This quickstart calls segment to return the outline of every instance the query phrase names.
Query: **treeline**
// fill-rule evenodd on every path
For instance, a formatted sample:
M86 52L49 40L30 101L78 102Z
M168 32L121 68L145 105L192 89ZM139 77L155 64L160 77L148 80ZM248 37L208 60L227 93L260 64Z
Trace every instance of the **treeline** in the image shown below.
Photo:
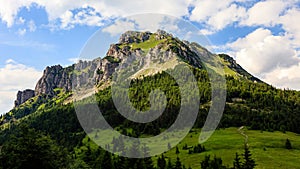
M278 130L283 132L288 131L300 133L300 127L298 121L300 121L300 92L289 90L280 90L261 82L254 82L242 78L236 79L227 75L227 103L225 108L223 117L219 126L220 128L247 126L255 130L264 130L273 131ZM96 94L99 107L109 124L114 127L125 128L131 128L133 133L122 133L138 137L143 134L157 135L161 130L170 127L176 119L181 106L181 92L175 79L165 72L161 72L152 76L147 76L140 79L131 80L131 86L129 92L129 97L134 108L140 111L144 111L149 110L150 104L149 93L155 89L159 89L165 93L167 102L165 111L161 116L152 122L145 124L135 123L123 117L116 109L113 101L111 97L111 89L110 87ZM199 85L200 101L201 106L199 110L199 114L196 121L195 127L200 128L203 126L209 109L211 97L211 87L209 77L205 70L195 68L191 68ZM58 111L65 111L61 110L60 106L53 103L53 98L45 102L45 96L38 100L28 107L12 110L11 114L5 114L3 119L8 122L14 118L18 118L33 113L41 104L45 104L45 111L57 111L54 107L58 107ZM175 73L185 81L189 79L184 79L185 72L180 70ZM119 97L126 95L125 89L119 88L118 90ZM88 104L92 102L89 98L82 101L83 104ZM185 105L192 107L192 105L188 105L192 97L188 97ZM156 103L158 108L162 107L163 103ZM48 117L53 115L44 115Z
M143 158L139 159L131 158L127 158L120 156L114 155L104 150L96 145L87 137L80 142L73 151L69 151L59 144L57 140L53 140L50 136L42 132L32 128L25 124L20 124L15 130L13 134L10 135L7 141L1 146L0 157L0 169L20 169L26 168L37 169L41 168L46 169L77 169L81 168L88 169L183 169L192 168L189 166L185 166L177 156L176 161L171 161L171 158L165 157L163 153L155 162L152 158ZM245 146L244 155L243 153L241 158L237 153L233 163L233 167L224 166L221 158L215 157L211 159L210 156L206 156L203 161L198 161L201 165L201 169L218 169L222 168L227 169L231 168L236 169L251 169L256 166L255 162L252 158L248 146ZM196 148L202 148L199 144Z

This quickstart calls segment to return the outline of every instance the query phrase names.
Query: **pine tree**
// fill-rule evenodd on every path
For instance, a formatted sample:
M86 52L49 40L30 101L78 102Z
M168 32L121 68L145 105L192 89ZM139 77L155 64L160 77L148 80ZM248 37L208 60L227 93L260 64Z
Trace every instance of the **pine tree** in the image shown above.
M205 155L205 159L201 162L201 168L204 169L208 169L210 165L210 155L206 156Z
M252 155L247 144L245 144L244 153L243 155L244 157L243 169L252 169L256 166L255 162L251 157Z
M286 149L292 149L292 147L291 143L289 139L286 139L286 141L285 145Z
M114 167L111 155L110 153L106 151L102 159L101 168L105 168L114 169Z
M242 164L240 160L241 159L238 154L237 152L236 155L236 156L233 163L233 169L242 169Z
M179 154L180 153L178 147L176 147L176 154Z
M213 160L211 160L209 155L207 156L205 156L205 158L201 163L201 168L204 169L226 169L226 166L223 166L222 161L222 159L221 158L217 158L216 155Z
M170 158L168 158L168 160L167 169L173 169L173 166Z
M162 153L162 156L158 158L157 164L158 168L159 169L165 169L166 167L166 161L164 156Z
M182 165L179 157L177 157L174 169L182 169Z

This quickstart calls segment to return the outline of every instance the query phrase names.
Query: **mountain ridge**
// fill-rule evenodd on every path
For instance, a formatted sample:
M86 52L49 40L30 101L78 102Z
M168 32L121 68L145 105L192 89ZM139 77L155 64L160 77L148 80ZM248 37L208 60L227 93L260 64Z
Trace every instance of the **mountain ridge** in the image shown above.
M147 32L127 31L120 36L118 43L110 45L105 57L101 58L97 58L91 61L85 61L81 60L77 63L64 68L61 65L47 66L44 71L42 76L37 83L33 95L31 88L24 91L19 91L15 103L15 107L17 107L35 96L44 95L51 97L55 96L54 89L59 88L63 89L66 92L71 92L72 89L88 83L97 85L109 81L116 68L133 57L140 57L141 59L139 65L147 68L147 63L157 59L159 63L151 67L161 67L161 71L171 68L177 64L181 60L174 61L169 58L175 57L170 55L177 55L183 61L194 67L202 69L205 67L208 68L214 67L212 61L214 57L218 57L224 61L224 67L233 72L240 77L253 81L263 82L246 71L231 57L225 54L213 54L195 42L182 41L170 34L162 30L159 30L155 33ZM147 75L147 73L141 71L135 76ZM160 71L151 71L149 75L157 73ZM168 65L159 65L161 62L170 64ZM207 64L203 66L203 60Z

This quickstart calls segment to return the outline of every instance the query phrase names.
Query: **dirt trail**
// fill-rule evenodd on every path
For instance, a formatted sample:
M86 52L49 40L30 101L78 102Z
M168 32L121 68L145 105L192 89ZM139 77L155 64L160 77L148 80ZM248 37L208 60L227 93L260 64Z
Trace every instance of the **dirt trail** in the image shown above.
M238 130L238 131L241 135L245 137L245 143L247 146L248 142L248 135L246 135L243 129L244 129L244 126L241 126Z

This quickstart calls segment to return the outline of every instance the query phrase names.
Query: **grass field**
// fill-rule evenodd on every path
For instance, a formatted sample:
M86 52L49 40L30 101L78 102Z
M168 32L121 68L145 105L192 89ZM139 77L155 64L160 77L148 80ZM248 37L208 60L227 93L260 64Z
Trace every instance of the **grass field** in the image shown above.
M275 168L286 169L300 168L300 136L294 133L286 132L288 133L276 132L265 132L249 130L245 130L245 134L249 135L249 140L250 150L255 161L257 165L256 168L261 169L271 169ZM237 128L229 128L225 129L221 129L216 131L210 139L206 142L201 145L205 145L206 151L199 154L188 154L188 150L183 150L182 147L186 144L189 146L194 146L198 144L198 140L200 129L190 133L178 146L180 152L178 155L183 164L187 167L191 166L193 169L200 168L200 162L204 159L205 155L211 155L212 158L215 155L222 158L224 164L231 167L236 152L242 155L244 146L244 138L237 130ZM175 153L175 148L165 153L165 156L170 157L174 163L177 156ZM293 148L292 150L285 149L285 142L287 138L291 141ZM155 163L157 158L155 157Z

